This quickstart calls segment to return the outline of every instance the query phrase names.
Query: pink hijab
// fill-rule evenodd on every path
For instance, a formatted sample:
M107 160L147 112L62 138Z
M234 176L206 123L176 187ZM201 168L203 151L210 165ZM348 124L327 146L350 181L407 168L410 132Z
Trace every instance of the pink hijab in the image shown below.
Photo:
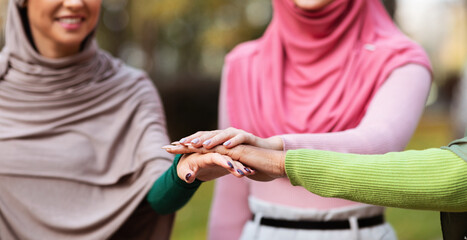
M387 14L379 0L336 0L320 11L304 11L295 6L292 0L273 0L274 14L272 21L264 34L260 39L242 44L232 51L226 59L227 101L230 121L232 126L246 130L262 137L291 133L311 133L334 132L356 127L362 118L372 98L394 69L409 63L416 63L431 69L429 61L423 49L400 32Z

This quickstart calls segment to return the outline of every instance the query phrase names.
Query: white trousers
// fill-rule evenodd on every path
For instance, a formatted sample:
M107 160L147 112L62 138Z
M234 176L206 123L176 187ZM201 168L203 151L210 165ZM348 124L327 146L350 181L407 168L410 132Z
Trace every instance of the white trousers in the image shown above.
M357 218L362 218L375 216L384 213L384 208L376 206L361 204L354 206L329 210L322 210L295 208L271 203L251 197L249 199L250 210L255 214L255 219L250 221L245 225L240 240L308 240L312 239L321 240L397 240L396 234L391 226L387 223L382 224L372 227L358 228ZM306 230L285 228L281 228L259 225L259 222L262 217L284 220L291 220L298 221L302 220L323 221L348 220L352 229L338 230Z

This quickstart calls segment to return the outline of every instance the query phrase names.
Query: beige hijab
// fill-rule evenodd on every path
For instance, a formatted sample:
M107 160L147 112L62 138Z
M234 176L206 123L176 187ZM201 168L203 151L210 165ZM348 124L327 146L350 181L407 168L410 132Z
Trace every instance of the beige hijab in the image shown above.
M170 166L172 157L160 148L168 143L162 106L155 88L144 73L126 66L98 48L92 35L78 55L60 59L47 59L38 54L28 39L21 17L22 0L10 0L7 15L6 34L6 44L0 55L0 239L109 239L118 230L125 232L121 228L130 215L135 226L126 229L137 227L135 232L162 239L167 237L172 216L158 216L145 205L144 197L156 179ZM155 223L161 228L165 235L157 235ZM133 240L140 236L130 235ZM139 223L138 214L143 215Z

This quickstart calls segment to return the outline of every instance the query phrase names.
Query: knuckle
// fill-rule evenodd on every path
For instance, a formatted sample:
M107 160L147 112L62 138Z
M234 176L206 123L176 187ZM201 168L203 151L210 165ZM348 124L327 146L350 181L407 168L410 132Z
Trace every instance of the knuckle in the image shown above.
M245 155L246 153L246 147L243 145L238 146L239 148L239 154L241 155Z

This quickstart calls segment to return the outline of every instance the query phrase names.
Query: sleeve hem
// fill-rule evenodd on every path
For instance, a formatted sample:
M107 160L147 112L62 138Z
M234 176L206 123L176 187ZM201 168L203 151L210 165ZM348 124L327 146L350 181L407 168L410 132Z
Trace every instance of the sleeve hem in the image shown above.
M285 169L287 176L289 179L292 185L296 186L299 185L298 180L297 182L297 177L295 169L296 165L297 154L298 154L296 150L288 150L286 154L285 165Z

